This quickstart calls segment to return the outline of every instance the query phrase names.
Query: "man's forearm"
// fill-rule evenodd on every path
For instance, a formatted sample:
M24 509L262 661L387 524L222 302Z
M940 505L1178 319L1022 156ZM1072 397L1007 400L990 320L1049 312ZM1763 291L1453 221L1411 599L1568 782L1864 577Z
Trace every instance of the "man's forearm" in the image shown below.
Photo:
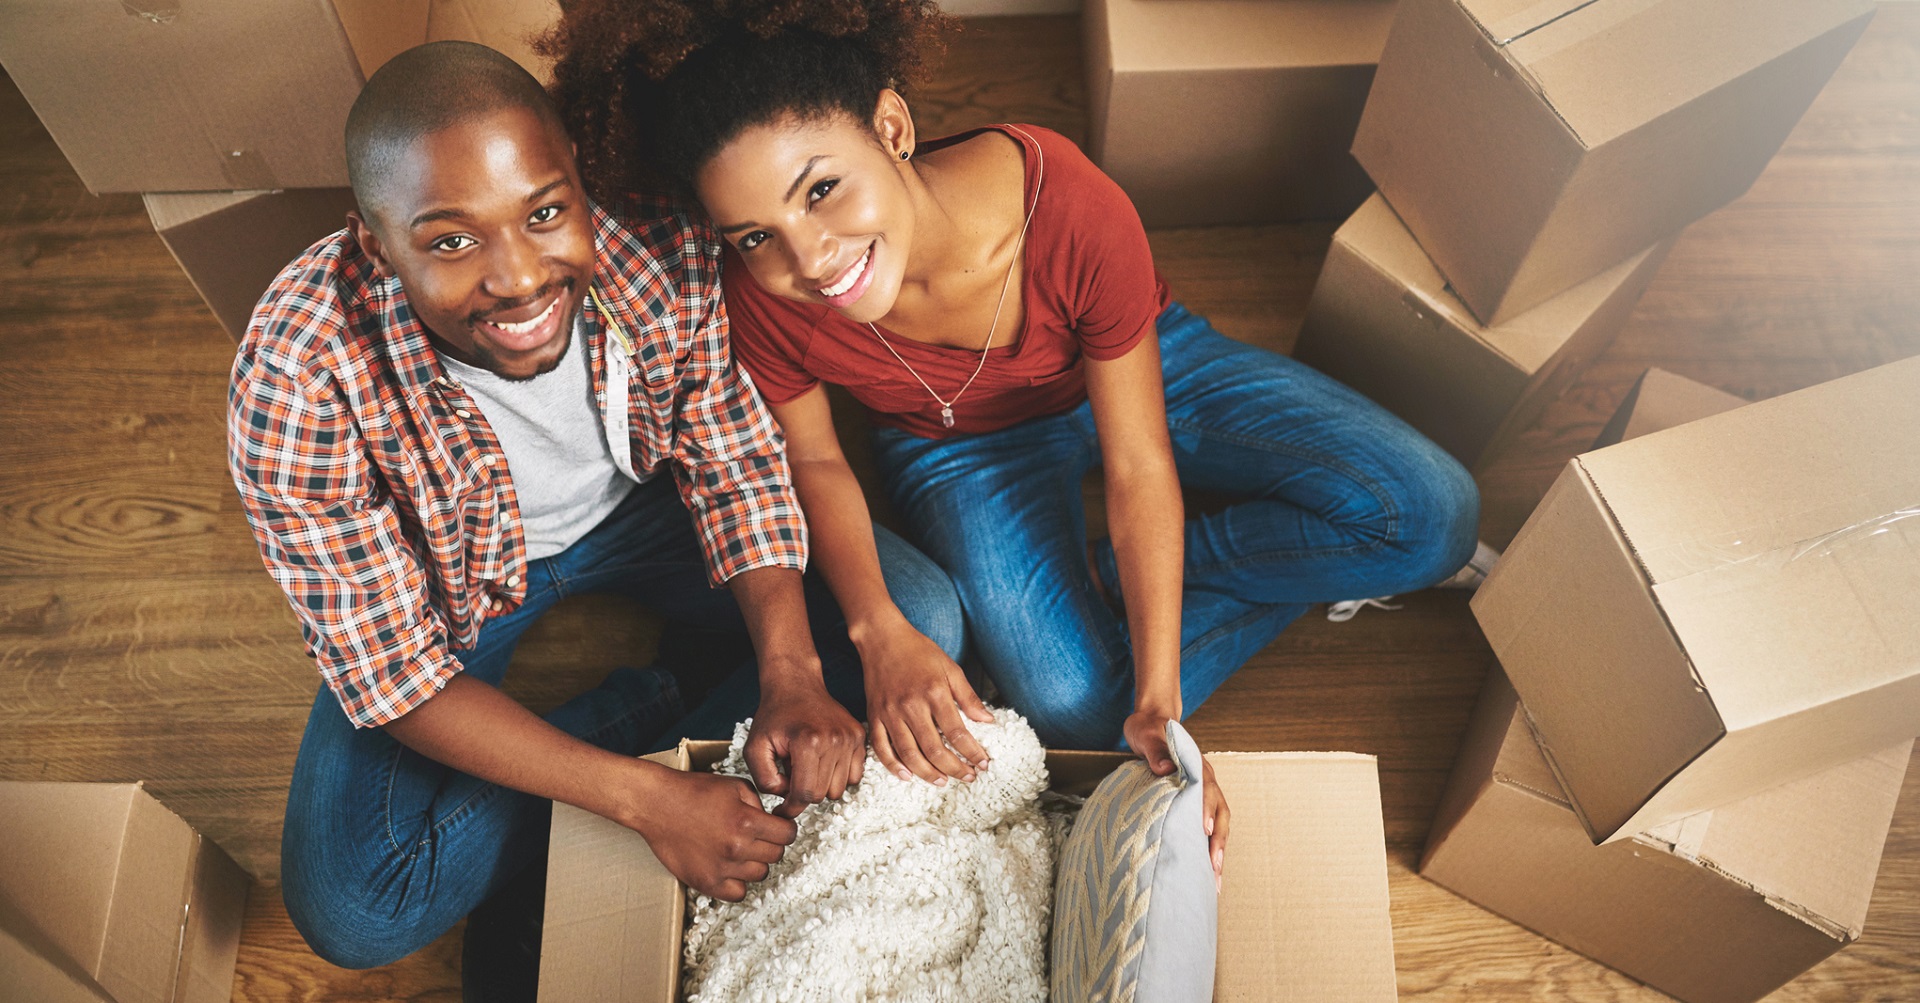
M769 566L749 570L736 575L727 583L741 609L757 654L763 691L798 684L821 685L821 666L809 628L801 573L793 569Z
M480 779L526 793L581 807L634 828L642 828L654 804L646 795L651 772L662 767L604 750L558 730L486 682L456 674L440 692L384 727L388 734L409 748L429 758Z

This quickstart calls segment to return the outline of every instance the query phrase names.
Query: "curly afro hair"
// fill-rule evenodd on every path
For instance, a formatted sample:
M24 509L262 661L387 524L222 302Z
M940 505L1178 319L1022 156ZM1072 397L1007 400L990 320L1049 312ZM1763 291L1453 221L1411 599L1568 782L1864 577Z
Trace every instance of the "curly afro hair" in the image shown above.
M559 23L535 44L539 52L557 59L551 92L579 149L580 168L591 193L604 204L616 204L625 193L648 190L688 196L697 170L743 130L791 115L808 121L843 113L865 123L884 87L904 90L921 83L957 20L940 12L934 0L569 0Z

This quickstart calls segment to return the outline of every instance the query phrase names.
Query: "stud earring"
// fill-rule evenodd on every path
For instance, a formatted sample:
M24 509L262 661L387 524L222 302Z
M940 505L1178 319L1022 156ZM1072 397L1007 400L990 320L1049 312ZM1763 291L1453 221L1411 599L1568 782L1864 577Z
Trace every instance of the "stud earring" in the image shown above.
M903 161L908 160L911 155L911 151L907 150L900 151L899 158Z

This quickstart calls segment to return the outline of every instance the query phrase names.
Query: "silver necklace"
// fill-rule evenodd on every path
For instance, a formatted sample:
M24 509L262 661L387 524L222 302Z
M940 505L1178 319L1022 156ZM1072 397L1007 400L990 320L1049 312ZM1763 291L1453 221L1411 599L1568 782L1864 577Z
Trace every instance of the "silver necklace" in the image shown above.
M897 361L919 382L932 398L941 405L941 419L943 427L952 428L955 423L953 407L972 384L983 369L1017 262L1024 247L1024 241L1044 183L1044 156L1037 141L1018 127L1008 126L1010 130L1017 133L1031 143L1036 157L1036 182L1033 201L1026 216L1015 246L990 325L975 369L951 400L942 398L912 366L892 346L872 322L866 323L873 334Z

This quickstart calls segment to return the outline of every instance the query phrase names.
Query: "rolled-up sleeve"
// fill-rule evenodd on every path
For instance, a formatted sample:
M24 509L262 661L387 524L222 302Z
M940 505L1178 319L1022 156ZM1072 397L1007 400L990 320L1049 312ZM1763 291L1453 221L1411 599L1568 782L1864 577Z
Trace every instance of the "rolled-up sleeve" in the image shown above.
M808 557L807 527L792 484L783 436L746 372L735 363L731 352L728 315L720 287L721 262L718 243L695 229L687 237L681 301L699 305L690 313L691 347L681 373L681 391L673 431L673 454L676 479L703 541L711 582L718 587L743 571L772 566L804 570Z
M393 721L439 691L462 666L449 652L446 627L429 602L427 575L402 534L400 520L369 464L364 443L342 407L318 389L244 351L235 364L229 402L229 468L268 571L284 591L302 627L305 645L354 726L373 727Z

